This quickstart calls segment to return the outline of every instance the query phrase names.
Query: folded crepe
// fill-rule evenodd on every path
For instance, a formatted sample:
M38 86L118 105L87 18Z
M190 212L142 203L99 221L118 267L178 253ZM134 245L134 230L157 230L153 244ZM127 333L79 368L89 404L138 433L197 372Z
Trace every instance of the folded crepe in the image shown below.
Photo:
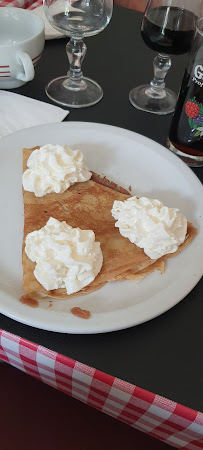
M197 232L191 223L188 223L187 234L185 241L174 254L165 255L157 260L152 260L144 253L143 249L139 248L121 235L117 227L115 227L115 221L111 213L112 206L115 200L123 201L131 196L127 191L103 177L93 173L91 180L73 185L62 194L51 193L41 197L37 197L32 193L23 190L24 210L24 234L22 254L23 276L23 286L27 296L33 299L37 299L41 297L66 298L88 294L102 287L106 282L117 281L128 279L139 281L149 273L156 269L160 270L163 273L165 269L165 259L173 257L187 245L191 242ZM60 221L64 221L72 227L78 227L84 230L93 230L95 234L95 240L100 242L103 255L103 265L101 270L93 282L75 294L68 295L65 288L48 291L38 282L34 275L35 263L30 260L25 252L25 239L29 232L43 228L51 216ZM40 147L36 147L32 149L23 149L23 172L27 169L27 161L31 153L34 149Z

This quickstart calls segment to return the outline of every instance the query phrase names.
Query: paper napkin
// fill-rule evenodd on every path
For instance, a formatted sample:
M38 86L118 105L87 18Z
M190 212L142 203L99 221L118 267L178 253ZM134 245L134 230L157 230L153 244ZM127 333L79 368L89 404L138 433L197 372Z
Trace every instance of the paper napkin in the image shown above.
M30 127L50 123L55 123L63 121L65 117L69 114L69 110L63 110L62 108L24 96L14 93L8 91L0 90L0 137L2 137L19 130Z

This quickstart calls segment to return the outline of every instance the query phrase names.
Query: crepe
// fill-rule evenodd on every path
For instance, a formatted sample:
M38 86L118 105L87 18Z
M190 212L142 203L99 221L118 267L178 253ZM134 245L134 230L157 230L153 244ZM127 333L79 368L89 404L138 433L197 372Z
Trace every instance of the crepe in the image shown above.
M106 282L119 281L127 279L140 280L149 273L156 269L163 272L165 267L164 264L165 259L174 256L187 245L189 244L198 231L189 222L186 238L184 242L175 253L166 255L158 260L152 260L139 248L121 235L117 227L115 227L115 221L111 213L112 206L115 200L123 201L131 196L127 191L103 177L93 173L91 180L73 185L62 194L51 193L41 197L37 197L32 193L23 190L24 210L24 233L22 257L23 273L23 286L26 293L31 298L35 299L46 296L56 298L68 298L80 295L88 294L97 289L101 288ZM101 270L93 282L75 294L68 295L65 288L48 291L38 282L34 275L35 263L30 260L26 254L24 249L25 245L25 239L28 233L41 228L45 225L51 216L60 221L64 221L72 227L78 227L84 230L93 230L95 234L95 240L100 242L103 255L103 265ZM23 149L23 173L27 167L27 160L34 149Z

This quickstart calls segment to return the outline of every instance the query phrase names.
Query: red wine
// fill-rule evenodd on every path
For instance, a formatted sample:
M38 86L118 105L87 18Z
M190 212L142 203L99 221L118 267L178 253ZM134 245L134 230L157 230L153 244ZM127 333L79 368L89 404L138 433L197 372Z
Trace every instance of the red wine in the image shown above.
M141 34L144 41L149 48L163 54L175 54L175 55L187 53L189 51L195 29L197 18L195 14L187 10L176 7L171 7L163 6L163 7L151 9L147 15L143 19L141 30Z

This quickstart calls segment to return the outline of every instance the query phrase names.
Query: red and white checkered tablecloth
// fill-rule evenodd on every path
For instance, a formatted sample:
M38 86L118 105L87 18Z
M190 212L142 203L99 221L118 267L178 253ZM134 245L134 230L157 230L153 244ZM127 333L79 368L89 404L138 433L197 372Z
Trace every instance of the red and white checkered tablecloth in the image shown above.
M36 0L38 1L30 0L4 0L2 1L0 0L0 7L6 7L10 6L27 9L31 10L36 8L42 5L43 4L43 0Z
M113 417L170 445L179 449L188 449L192 450L203 449L203 414L124 381L36 344L0 329L0 359L8 363L39 380Z

